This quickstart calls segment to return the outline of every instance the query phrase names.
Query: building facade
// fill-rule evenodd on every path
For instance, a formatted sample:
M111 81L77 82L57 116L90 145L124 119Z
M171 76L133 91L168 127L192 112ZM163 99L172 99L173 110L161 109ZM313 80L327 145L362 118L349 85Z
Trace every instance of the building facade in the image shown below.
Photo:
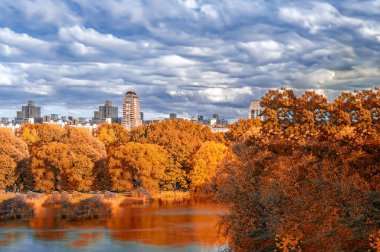
M253 119L258 118L262 120L263 120L264 117L262 115L263 110L260 104L260 100L252 100L250 105L248 115L248 119Z
M36 103L33 101L28 101L27 105L26 106L22 106L22 110L21 111L17 111L16 121L23 123L28 122L33 123L37 122L41 123L42 122L41 111L41 107L36 106Z
M170 113L169 115L169 119L172 120L176 120L177 118L177 114L175 113Z
M129 91L124 94L123 107L123 111L122 124L125 128L129 130L133 128L138 127L142 125L140 106L139 99L136 93L132 91Z
M92 123L95 124L103 123L107 122L116 123L118 122L118 107L112 105L112 101L105 101L105 104L100 106L99 105L99 110L94 112L94 116L92 120Z

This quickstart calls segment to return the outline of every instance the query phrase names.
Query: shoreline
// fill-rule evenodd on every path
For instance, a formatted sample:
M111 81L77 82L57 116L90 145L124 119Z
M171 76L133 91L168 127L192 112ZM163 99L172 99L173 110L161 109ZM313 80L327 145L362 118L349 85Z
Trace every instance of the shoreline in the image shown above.
M60 192L56 191L52 192L34 192L30 191L26 192L0 191L0 222L18 219L28 219L33 217L36 211L42 208L48 208L48 207L60 209L62 219L72 220L101 219L111 216L115 209L136 205L149 204L155 202L162 204L168 203L177 204L193 201L212 200L212 196L206 197L202 197L196 194L194 195L189 191L164 191L151 195L141 190L136 190L131 193L119 192L92 192L88 193L82 192L75 192L69 193L64 191Z

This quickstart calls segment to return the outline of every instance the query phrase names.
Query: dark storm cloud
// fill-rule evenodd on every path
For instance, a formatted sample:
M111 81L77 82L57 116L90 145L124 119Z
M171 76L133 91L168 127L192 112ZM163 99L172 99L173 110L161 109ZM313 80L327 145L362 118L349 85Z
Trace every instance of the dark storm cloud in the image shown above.
M141 106L147 118L160 118L173 111L187 118L199 114L209 116L216 112L227 119L246 117L250 99L261 97L269 88L290 87L300 92L309 89L314 89L332 99L342 91L379 86L380 67L380 0L368 1L259 1L237 0L232 1L194 0L147 1L33 0L0 1L0 116L14 116L16 110L29 99L34 99L43 107L43 112L79 115L90 117L95 109L106 100L112 100L116 105L121 106L123 92L130 89L135 90L141 98Z

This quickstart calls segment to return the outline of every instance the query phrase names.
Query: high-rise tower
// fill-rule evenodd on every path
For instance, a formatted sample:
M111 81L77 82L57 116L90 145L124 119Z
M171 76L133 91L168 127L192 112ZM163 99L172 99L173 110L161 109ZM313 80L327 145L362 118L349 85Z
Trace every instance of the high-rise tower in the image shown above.
M123 111L122 124L125 128L129 130L135 127L141 126L142 124L139 99L136 93L132 91L129 91L124 94L123 107Z

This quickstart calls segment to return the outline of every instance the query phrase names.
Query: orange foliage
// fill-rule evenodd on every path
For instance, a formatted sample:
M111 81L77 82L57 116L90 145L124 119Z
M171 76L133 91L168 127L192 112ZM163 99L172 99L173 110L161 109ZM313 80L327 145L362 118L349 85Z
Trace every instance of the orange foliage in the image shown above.
M379 195L380 173L380 152L379 119L380 89L357 91L350 93L344 93L334 101L330 103L321 95L309 91L297 98L292 90L283 89L269 91L263 98L261 104L264 108L264 120L260 129L246 137L239 138L234 147L234 154L225 162L223 171L218 175L218 189L219 199L230 206L230 214L225 216L221 223L231 238L231 246L236 249L249 250L274 248L276 233L280 237L277 241L283 249L298 250L298 246L293 247L300 242L302 249L315 251L328 250L348 250L363 249L363 242L372 228L378 227L378 211L376 207Z
M94 135L96 135L99 140L103 142L107 149L107 152L111 152L112 150L120 145L126 144L130 141L130 137L129 133L122 125L116 124L101 124L97 130L95 131Z
M192 158L203 142L207 141L214 140L214 136L209 127L204 127L201 125L185 120L167 120L134 129L131 132L131 140L136 142L156 144L162 146L169 154L169 162L166 168L164 182L164 188L170 189L179 187L186 188L188 187L188 175L192 167Z
M196 189L202 187L206 185L210 185L212 178L214 178L222 160L226 156L227 152L227 147L223 144L217 143L210 141L203 143L199 150L195 154L193 158L193 168L190 173L191 187L192 189Z
M143 144L131 142L116 149L112 154L109 161L109 169L113 183L113 190L122 191L139 187L143 187L151 191L158 191L160 182L164 179L165 168L168 160L168 153L161 147L154 144Z
M231 124L227 126L229 130L226 134L226 139L233 142L239 141L243 140L250 135L251 130L255 128L259 128L261 126L261 122L260 119L256 118L257 119L240 119L235 123Z
M13 132L7 129L0 129L0 189L10 188L14 188L14 185L18 177L22 173L25 168L25 162L29 157L29 153L26 144L21 140L15 136Z
M21 128L20 138L28 144L30 150L32 150L34 146L38 147L51 142L56 142L60 141L63 133L63 129L58 125L42 124L32 124L26 123L28 124L23 124Z

